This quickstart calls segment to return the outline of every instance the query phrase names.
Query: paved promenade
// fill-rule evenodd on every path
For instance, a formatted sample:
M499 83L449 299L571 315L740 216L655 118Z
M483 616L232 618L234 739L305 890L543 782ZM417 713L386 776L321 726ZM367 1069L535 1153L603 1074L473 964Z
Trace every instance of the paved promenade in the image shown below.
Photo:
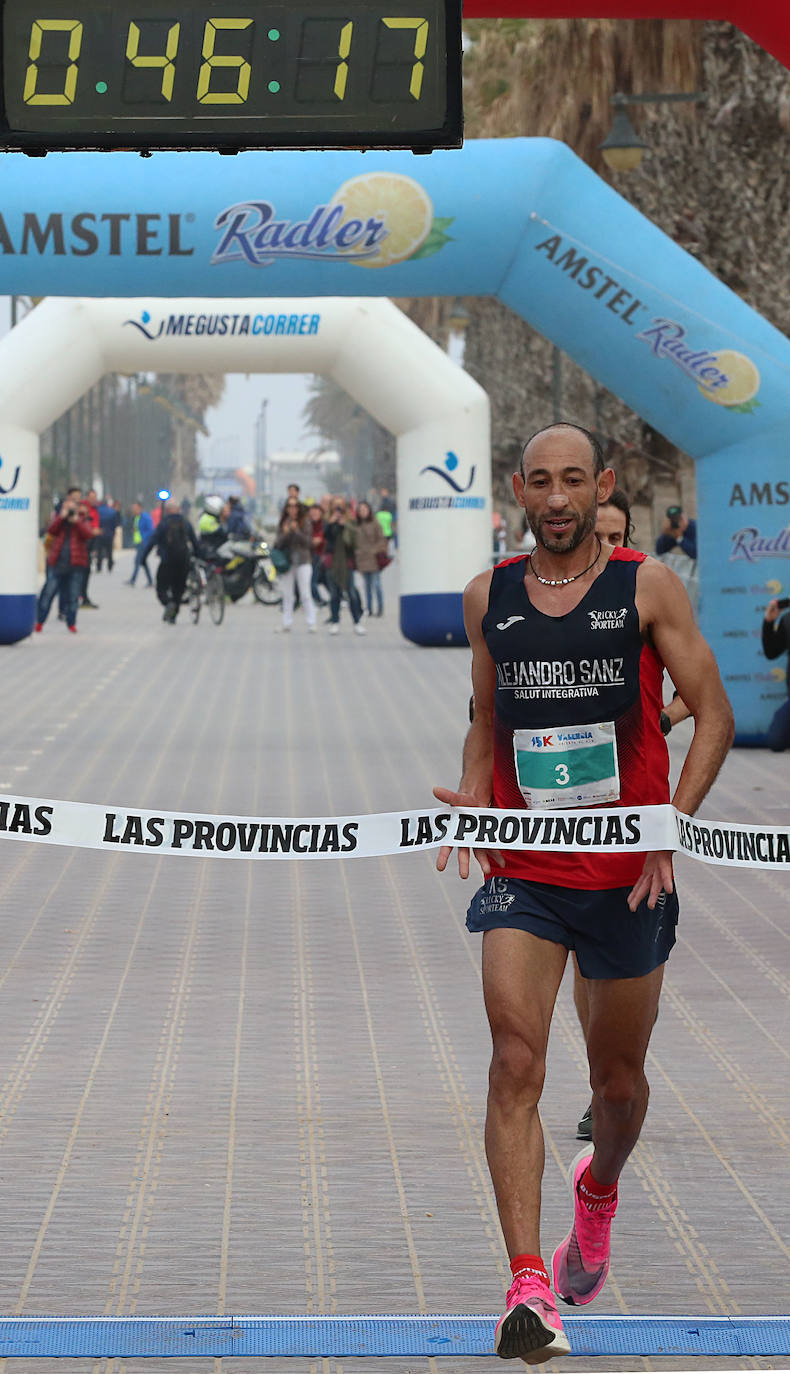
M508 1270L485 1162L482 1129L489 1047L479 988L480 942L463 929L471 884L435 872L430 854L371 860L252 863L75 851L0 840L0 1314L492 1312L501 1306ZM467 651L416 649L397 633L395 567L387 573L388 612L358 639L345 612L340 636L308 635L299 614L291 636L274 635L279 613L250 602L228 607L224 625L162 624L153 591L123 586L130 560L125 554L113 574L93 577L98 612L82 612L75 638L52 615L41 636L1 651L4 727L0 741L0 798L12 794L235 815L315 816L430 806L433 783L456 783L469 693ZM790 1311L790 885L785 877L678 861L682 922L649 1059L652 1098L645 1133L624 1177L610 1281L592 1312L749 1315ZM576 1151L575 1123L588 1101L584 1053L566 979L555 1019L543 1113L547 1148L544 1249L548 1255L568 1227L565 1167ZM779 824L790 816L789 758L739 750L730 756L703 813L712 818ZM337 1361L0 1361L0 1369L187 1374L202 1369L343 1374ZM345 1362L346 1374L486 1374L499 1360L429 1359ZM683 1360L585 1360L594 1370L681 1368ZM706 1361L706 1367L779 1368L786 1360ZM690 738L683 726L670 736L675 772Z

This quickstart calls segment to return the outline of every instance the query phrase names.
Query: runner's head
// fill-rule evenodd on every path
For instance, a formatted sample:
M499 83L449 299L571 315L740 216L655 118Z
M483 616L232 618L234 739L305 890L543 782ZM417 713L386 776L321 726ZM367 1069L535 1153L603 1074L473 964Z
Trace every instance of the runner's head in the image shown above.
M609 545L628 547L634 529L631 520L630 505L627 495L621 488L615 487L607 502L599 504L595 529L599 537Z
M615 483L615 472L605 466L604 454L596 437L584 428L570 423L557 423L538 431L528 439L522 452L521 471L513 476L515 498L524 509L528 522L538 544L552 554L565 554L572 552L594 533L598 506L609 499Z

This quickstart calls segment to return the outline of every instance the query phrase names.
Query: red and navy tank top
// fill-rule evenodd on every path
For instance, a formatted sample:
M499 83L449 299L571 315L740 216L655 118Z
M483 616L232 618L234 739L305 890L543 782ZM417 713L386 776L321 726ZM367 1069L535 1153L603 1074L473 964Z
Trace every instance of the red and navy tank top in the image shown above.
M642 640L635 598L637 568L646 555L635 550L615 547L607 563L578 605L564 616L550 616L533 607L524 584L528 554L495 566L482 631L496 670L494 733L493 806L504 809L528 808L517 774L513 732L569 729L572 739L583 734L582 727L613 722L619 775L619 797L603 804L611 806L642 806L669 802L668 753L659 723L662 700L663 665L656 651ZM634 884L643 867L644 854L604 854L504 851L503 875L572 888L607 889ZM569 796L566 807L587 806Z

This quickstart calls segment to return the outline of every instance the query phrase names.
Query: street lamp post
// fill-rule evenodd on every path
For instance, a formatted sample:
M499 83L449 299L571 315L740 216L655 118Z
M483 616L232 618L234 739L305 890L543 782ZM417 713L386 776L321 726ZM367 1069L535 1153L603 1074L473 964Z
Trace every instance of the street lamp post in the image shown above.
M255 482L255 508L258 519L263 519L264 515L265 498L264 493L265 469L267 454L267 416L268 398L264 397L261 402L261 408L256 422L254 478Z
M644 153L650 146L639 138L628 117L627 107L641 104L705 102L706 92L625 94L618 92L611 97L611 103L615 110L612 128L607 137L599 146L605 162L614 171L632 171L640 165Z

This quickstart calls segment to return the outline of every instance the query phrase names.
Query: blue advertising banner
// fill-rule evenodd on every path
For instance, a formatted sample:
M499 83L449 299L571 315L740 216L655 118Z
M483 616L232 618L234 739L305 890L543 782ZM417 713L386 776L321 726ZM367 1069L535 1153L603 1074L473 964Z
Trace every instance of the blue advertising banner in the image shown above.
M602 181L564 145L546 139L471 140L461 149L417 159L407 152L246 153L232 159L209 154L157 154L146 160L128 154L52 154L43 162L6 156L0 210L0 247L6 292L84 296L340 296L496 295L698 462L701 618L733 700L741 743L760 741L785 691L784 662L767 665L760 648L760 613L771 596L784 592L790 571L786 436L790 414L790 342Z

